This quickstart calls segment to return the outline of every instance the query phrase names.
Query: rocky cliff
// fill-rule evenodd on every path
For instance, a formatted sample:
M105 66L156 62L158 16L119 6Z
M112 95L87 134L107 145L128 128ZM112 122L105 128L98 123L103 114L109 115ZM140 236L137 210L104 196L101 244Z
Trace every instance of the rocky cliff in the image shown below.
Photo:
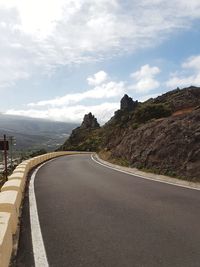
M191 87L179 90L178 88L154 99L150 99L142 104L137 101L133 101L127 94L122 98L120 110L116 111L113 117L101 128L92 114L85 116L82 125L73 131L70 137L63 146L62 149L67 150L77 150L98 151L101 157L108 160L158 173L185 178L192 180L200 180L200 88L195 87ZM89 118L90 123L86 122Z
M136 129L134 131L129 127L116 147L112 147L110 157L117 158L122 158L128 162L133 167L149 169L154 172L168 175L200 179L200 106L190 113L164 118L147 123Z

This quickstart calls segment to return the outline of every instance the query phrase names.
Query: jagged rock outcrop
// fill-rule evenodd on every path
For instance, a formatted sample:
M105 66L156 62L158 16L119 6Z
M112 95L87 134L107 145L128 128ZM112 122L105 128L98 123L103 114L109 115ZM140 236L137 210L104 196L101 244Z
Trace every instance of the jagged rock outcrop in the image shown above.
M97 120L94 115L93 116L91 112L85 115L82 123L80 127L82 129L95 128L99 128L100 126L98 122L97 121Z
M138 103L138 101L133 101L133 99L126 94L125 94L123 98L121 99L120 104L120 110L125 110L129 111L133 110L137 107Z
M138 107L139 103L136 99L136 101L132 101L134 100L126 94L125 94L121 100L120 101L120 109L116 111L115 110L114 116L105 124L110 126L111 124L116 125L122 118L123 122L126 120L128 120L127 121L131 119L131 113L133 113L136 109ZM122 124L121 126L123 127Z
M89 151L95 151L97 146L96 142L92 139L92 135L93 131L95 133L96 130L100 128L100 126L95 117L92 113L90 113L85 115L82 123L81 126L73 130L70 136L59 150L70 150Z

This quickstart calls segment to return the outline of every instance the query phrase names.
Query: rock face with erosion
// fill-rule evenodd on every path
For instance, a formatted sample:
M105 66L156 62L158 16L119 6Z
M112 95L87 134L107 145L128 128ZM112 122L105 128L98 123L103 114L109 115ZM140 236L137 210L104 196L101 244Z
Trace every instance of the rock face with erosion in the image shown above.
M82 129L95 128L99 128L100 126L98 122L97 121L97 120L94 115L93 116L91 112L85 115L82 123L80 127Z
M200 181L200 108L198 108L186 115L184 114L177 116L173 116L147 123L135 130L128 129L118 145L116 147L112 147L111 152L113 158L123 158L127 160L133 168L135 167L148 169L153 172L174 176L173 175L190 179L196 179Z
M120 104L120 110L125 110L129 111L133 110L137 107L138 103L138 101L133 101L133 99L126 94L125 94L123 98L121 99Z

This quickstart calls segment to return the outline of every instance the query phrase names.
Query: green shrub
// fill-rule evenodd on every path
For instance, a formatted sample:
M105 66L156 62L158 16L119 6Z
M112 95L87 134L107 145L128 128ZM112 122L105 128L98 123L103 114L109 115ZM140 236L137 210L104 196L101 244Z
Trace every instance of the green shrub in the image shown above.
M170 116L172 112L168 106L164 104L147 104L145 105L141 105L136 111L134 115L135 119L138 123L144 123L152 119L156 119L164 117L166 117Z

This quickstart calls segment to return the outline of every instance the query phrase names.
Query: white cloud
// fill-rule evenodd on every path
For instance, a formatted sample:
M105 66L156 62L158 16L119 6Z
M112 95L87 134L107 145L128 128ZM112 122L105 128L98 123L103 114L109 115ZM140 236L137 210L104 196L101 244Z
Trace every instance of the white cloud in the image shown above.
M108 121L114 113L119 107L119 103L104 103L97 105L92 106L78 105L72 106L70 107L52 108L47 109L43 110L34 109L22 110L8 110L5 114L26 116L31 117L49 119L57 121L78 122L80 123L82 121L84 114L91 112L97 117L99 122L102 124Z
M142 66L139 71L137 71L131 74L131 77L137 80L140 80L144 78L151 78L151 77L156 75L156 74L160 73L160 69L157 67L151 67L147 64L143 66Z
M85 113L92 112L98 119L101 123L105 122L109 120L113 114L119 107L120 100L125 93L129 93L130 87L127 82L119 81L120 82L112 81L107 81L108 74L103 71L101 71L91 76L89 83L98 84L93 89L87 90L83 92L67 94L65 96L59 97L53 99L40 101L35 103L28 104L26 109L18 110L11 109L6 112L8 114L28 116L32 117L43 118L61 121L71 121L80 122L82 119ZM150 67L149 65L145 65L138 71L132 74L131 76L138 80L151 80L153 76L157 74L160 70L156 67ZM138 99L143 101L150 97L155 96L153 94L144 96L144 94ZM93 102L97 102L94 100L98 100L96 105L90 105L90 99ZM109 103L101 103L106 101L106 98L113 102ZM88 105L82 104L83 101L87 101Z
M183 62L181 71L176 72L171 74L171 75L170 79L166 82L167 87L172 88L180 87L184 87L193 85L196 86L200 86L200 55L196 55L196 56L189 57L185 62Z
M17 28L24 32L32 35L36 35L43 38L50 34L54 28L56 24L56 20L59 20L62 16L62 8L66 1L60 0L41 0L43 1L37 0L32 0L28 1L24 0L0 0L0 8L15 9L18 14L20 18L20 22Z
M182 65L183 68L190 68L195 70L199 70L200 72L200 55L196 55L198 56L193 56L188 58Z
M193 85L199 86L200 84L200 75L194 75L186 77L182 76L175 76L170 78L166 83L167 87L172 88L170 89L174 88L181 87L181 88Z
M158 82L155 78L156 75L160 73L160 69L157 67L152 67L147 64L143 66L142 66L139 71L137 71L131 74L131 76L133 79L135 83L132 85L131 85L130 89L132 89L134 91L142 93L147 93L159 87L160 85L159 80Z
M29 62L30 58L26 57L26 49L23 49L18 36L18 30L14 26L19 22L19 18L15 9L8 9L10 10L0 8L0 66L0 88L3 87L11 86L18 80L23 79L27 79L30 77L30 73Z
M139 4L136 0L121 1L117 0L50 0L28 0L0 0L0 58L4 57L9 59L15 67L9 69L9 66L1 64L0 71L0 83L5 86L10 84L9 76L13 82L29 77L34 73L40 73L45 70L49 71L63 65L77 64L99 60L114 56L129 51L133 52L141 48L157 45L169 36L169 34L177 30L192 27L193 20L200 18L200 4L199 0L176 0L172 1L164 0L141 0ZM9 75L5 72L1 71L5 67L8 71ZM19 64L22 60L23 64Z
M100 71L98 72L92 76L88 77L87 80L89 85L95 85L93 86L99 85L106 81L108 78L108 77L107 73L103 71Z
M106 99L117 97L119 97L123 95L125 91L125 85L123 81L117 82L113 81L109 81L105 82L108 76L104 71L100 71L89 78L87 79L89 83L89 84L93 84L96 85L93 89L87 90L81 93L75 93L67 94L61 97L54 98L49 100L45 100L34 103L29 103L28 106L31 107L37 107L35 106L42 107L46 106L59 107L66 106L78 103L84 100L99 99L101 100Z

